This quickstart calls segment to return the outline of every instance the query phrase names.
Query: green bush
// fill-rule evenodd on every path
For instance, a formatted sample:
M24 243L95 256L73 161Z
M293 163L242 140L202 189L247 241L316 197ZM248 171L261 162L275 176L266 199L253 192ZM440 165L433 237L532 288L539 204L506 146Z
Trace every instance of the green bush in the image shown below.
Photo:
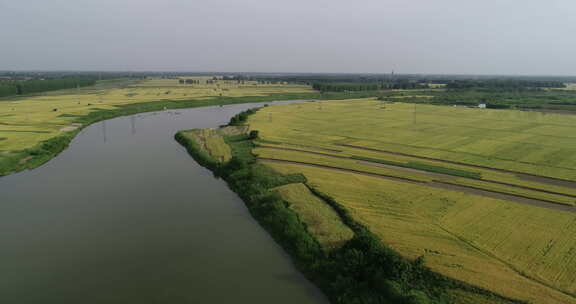
M258 139L259 137L259 131L257 130L251 130L249 134L249 138L252 140Z

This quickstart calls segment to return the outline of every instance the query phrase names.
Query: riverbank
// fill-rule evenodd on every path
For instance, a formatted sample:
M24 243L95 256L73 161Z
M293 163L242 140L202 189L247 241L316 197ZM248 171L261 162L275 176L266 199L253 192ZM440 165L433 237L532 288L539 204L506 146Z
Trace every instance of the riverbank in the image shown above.
M379 238L351 216L348 210L332 198L318 190L302 173L282 174L259 162L252 152L258 133L253 132L223 137L233 153L230 161L223 163L214 158L195 141L193 136L187 136L185 131L178 132L175 137L200 164L212 170L214 174L224 179L228 184L244 201L252 214L260 223L290 255L298 268L327 295L332 303L452 303L457 299L466 298L481 299L487 303L525 303L507 298L431 271L425 264L422 258L411 260L402 257L394 250L382 243ZM318 218L311 218L297 210L292 202L277 189L293 186L302 188L296 185L304 185L310 192L305 194L312 201L320 202L337 214L336 220L340 225L329 224L330 227L345 226L353 232L353 236L349 238L344 237L336 242L339 246L329 246L318 236L327 232L311 228L317 225ZM246 120L246 113L232 119L235 125Z
M119 92L105 86L103 91L98 87L84 95L74 95L68 89L64 92L69 95L53 107L44 105L38 114L27 109L21 110L12 102L4 100L2 104L8 112L4 115L12 120L14 115L22 116L20 121L8 122L4 124L8 137L0 133L0 177L24 170L38 167L52 159L65 149L78 132L91 124L116 117L163 110L201 107L218 105L222 106L232 104L286 100L344 99L354 97L373 96L375 92L338 93L300 92L300 87L277 87L257 86L235 87L223 81L223 84L171 87L164 89L158 87L150 88L145 83L138 87L122 87ZM28 137L32 134L46 139L34 141L38 143L30 147L22 144L24 135ZM38 100L31 109L48 101ZM122 98L118 103L111 102L109 98ZM30 101L17 99L15 102L23 104ZM54 118L45 122L45 115L50 115ZM18 143L18 148L10 148L12 142ZM52 92L49 98L53 99L57 97L57 93ZM43 119L37 120L34 115L41 115ZM150 100L151 96L159 96L157 100ZM63 108L71 108L70 114ZM116 97L108 96L114 92ZM30 125L33 129L23 128ZM43 126L50 126L46 131ZM138 102L141 97L144 102Z
M287 100L317 97L313 94L274 94L269 96L255 96L228 98L218 98L205 100L167 101L159 101L122 105L118 106L114 109L96 110L89 113L87 115L75 117L72 123L77 125L78 127L72 130L62 132L62 135L56 136L42 142L31 148L15 152L0 159L0 176L4 176L24 170L29 169L33 169L40 166L56 156L68 147L73 138L84 128L94 123L117 117L131 115L141 113L158 111L170 109L192 108L218 105L222 106L232 104L255 102L268 102L278 100Z

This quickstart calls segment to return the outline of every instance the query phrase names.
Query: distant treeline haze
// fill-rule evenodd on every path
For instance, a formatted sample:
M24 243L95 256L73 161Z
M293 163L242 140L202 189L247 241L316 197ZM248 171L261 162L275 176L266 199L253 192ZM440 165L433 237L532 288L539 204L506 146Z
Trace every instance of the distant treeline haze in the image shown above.
M0 97L5 97L9 96L22 95L34 93L71 88L89 86L95 84L97 77L65 77L67 78L55 79L46 79L24 80L25 81L18 80L14 81L14 80L0 82Z
M499 89L513 89L536 88L565 88L566 86L564 82L558 81L548 81L526 80L517 80L513 79L509 80L495 80L457 80L451 81L446 83L446 88L451 89L465 89L476 88Z

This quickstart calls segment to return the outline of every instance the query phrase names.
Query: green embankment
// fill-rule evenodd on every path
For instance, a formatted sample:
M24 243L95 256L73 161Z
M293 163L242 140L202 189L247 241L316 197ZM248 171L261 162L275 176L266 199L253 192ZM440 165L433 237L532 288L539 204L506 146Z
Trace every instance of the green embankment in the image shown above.
M489 303L525 303L517 300L508 299L493 293L447 277L434 272L425 266L423 259L408 260L384 244L364 226L353 219L346 209L333 199L308 184L304 175L300 174L283 175L259 162L252 153L254 136L243 134L224 137L231 149L232 157L228 162L220 163L198 145L184 130L175 135L176 140L183 145L200 164L212 170L218 176L226 180L228 184L244 201L252 214L273 237L291 256L296 266L327 295L331 302L344 304L365 303L457 303L456 295L476 295L489 299L495 299ZM301 209L293 207L294 201L302 199L302 193L293 195L284 193L280 189L290 189L295 187L306 188L303 200L313 200L315 204L325 204L320 208L330 221L327 225L335 225L340 231L352 231L352 235L344 236L337 240L339 246L322 246L328 243L323 237L323 230L311 224L316 222L320 217L309 217L303 214ZM238 125L254 110L237 115L231 120L233 124ZM308 212L315 207L307 206Z

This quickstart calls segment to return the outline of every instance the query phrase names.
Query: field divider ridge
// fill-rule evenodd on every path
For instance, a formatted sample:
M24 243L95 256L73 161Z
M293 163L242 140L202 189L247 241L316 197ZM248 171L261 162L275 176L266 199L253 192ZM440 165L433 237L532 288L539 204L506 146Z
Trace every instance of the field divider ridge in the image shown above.
M397 169L409 171L416 173L444 177L461 178L466 179L499 185L507 186L550 194L572 198L576 198L576 195L567 194L544 189L537 188L514 184L478 178L480 179L463 176L441 173L418 169L405 166L401 166L392 164L375 162L363 159L357 159L353 157L329 154L325 153L288 148L263 145L259 145L260 148L274 149L298 152L324 156L334 158L354 160L359 160L358 163L368 165L374 165L386 167L393 169ZM480 189L487 191L534 199L528 196L517 195L508 193L503 191L491 190L483 189L479 187L466 186L472 188ZM542 199L537 199L540 200L558 204L564 204L555 201ZM464 185L455 184L463 187Z
M383 174L371 173L363 171L332 166L290 160L286 160L270 158L258 157L258 161L284 163L334 170L367 176L386 179L399 182L404 182L426 186L433 188L445 190L461 192L474 195L478 195L506 201L509 201L544 208L573 213L576 213L576 207L549 200L542 199L538 199L526 196L491 190L488 190L477 187L467 186L434 180L431 182L426 182L414 180L407 178Z
M544 179L540 182L544 183L548 183L554 185L559 185L553 182L559 182L563 183L565 187L574 188L576 189L576 181L571 180L539 175L515 171L472 164L448 160L404 153L366 147L362 147L348 144L337 143L337 145L356 149L369 151L389 154L394 155L410 157L414 158L434 161L470 167L496 171L498 172L509 173L514 174L521 178L525 178L521 175ZM552 181L545 182L545 179L548 179Z

